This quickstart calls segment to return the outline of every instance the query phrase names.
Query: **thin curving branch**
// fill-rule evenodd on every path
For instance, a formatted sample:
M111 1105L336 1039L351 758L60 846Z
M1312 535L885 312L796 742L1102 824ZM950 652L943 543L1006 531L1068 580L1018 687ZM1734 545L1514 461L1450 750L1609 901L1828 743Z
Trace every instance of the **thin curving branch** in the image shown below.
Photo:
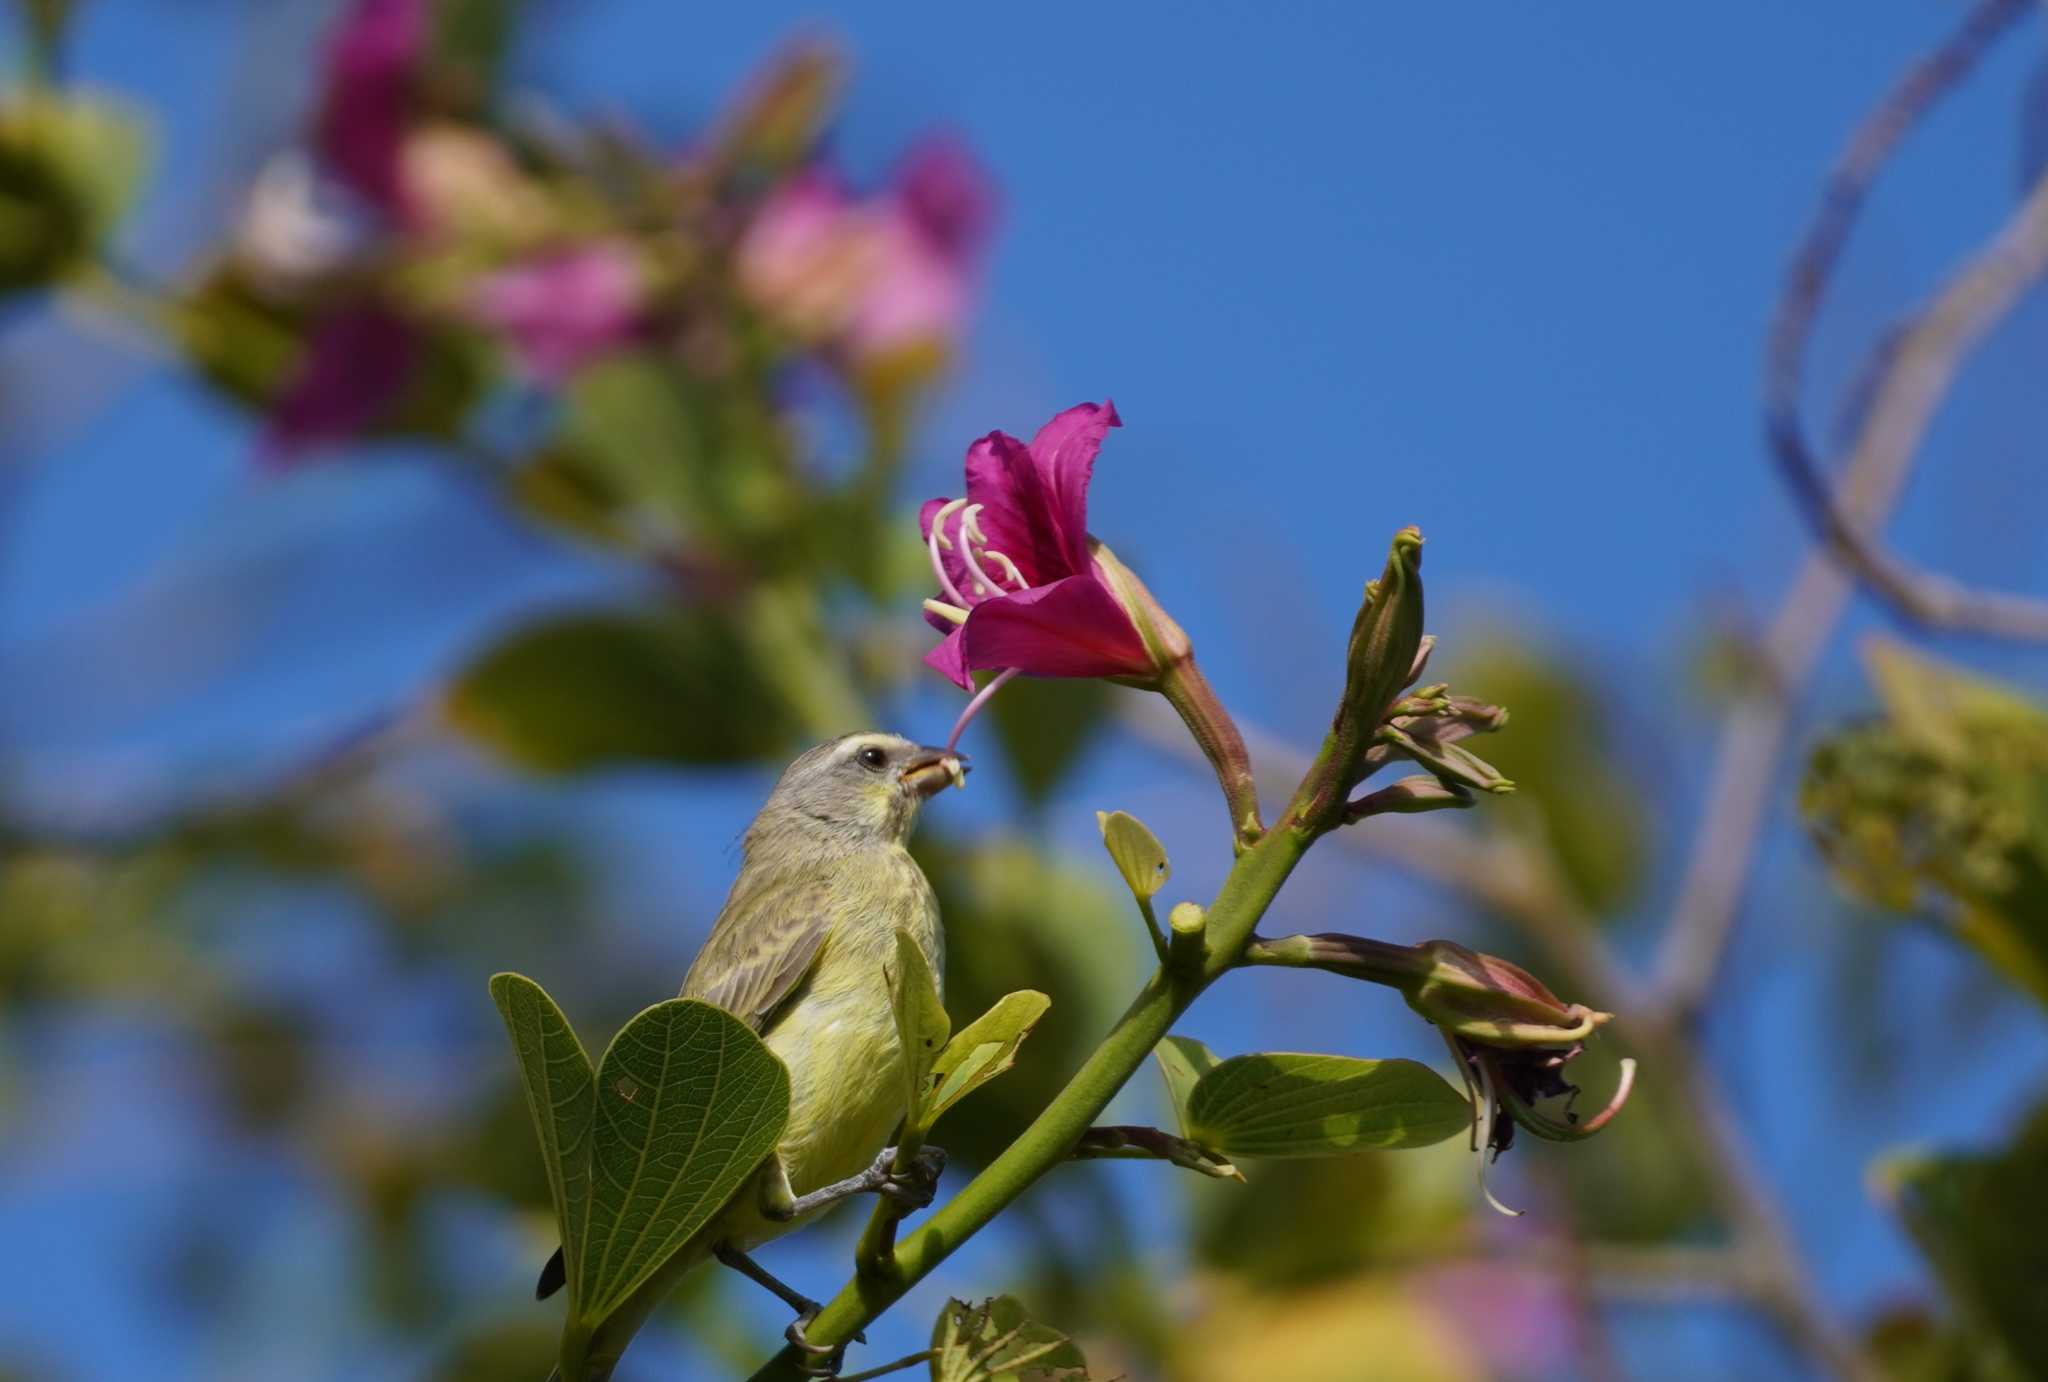
M1839 562L1900 615L1926 626L2015 640L2048 642L2048 601L1975 589L1898 558L1877 537L1885 509L1966 357L2048 271L2048 176L2037 185L2014 220L1913 322L1881 351L1840 497L1833 493L1800 419L1805 355L1826 289L1875 178L1905 138L1940 100L1969 75L1992 43L2033 7L2030 0L1980 0L1950 37L1911 68L1860 127L1827 179L1820 208L1790 265L1768 342L1765 377L1765 431L1773 458L1808 520Z
M1984 0L1940 49L1911 69L1855 138L1831 178L1821 212L1794 260L1769 342L1766 417L1772 449L1800 492L1820 499L1819 526L1849 538L1805 559L1761 649L1771 691L1733 708L1721 732L1703 825L1694 840L1655 969L1664 1007L1682 1021L1696 1016L1716 981L1734 930L1788 740L1794 706L1813 676L1865 569L1858 561L1877 550L1863 535L1878 530L1897 502L1929 423L1964 356L2040 276L2048 242L2048 193L2039 187L1987 249L1951 279L1925 310L1876 348L1837 494L1823 482L1797 415L1804 349L1826 283L1868 184L1892 149L1939 95L1969 72L1987 44L2029 7L2023 0ZM1947 587L1915 578L1907 583L1922 596Z

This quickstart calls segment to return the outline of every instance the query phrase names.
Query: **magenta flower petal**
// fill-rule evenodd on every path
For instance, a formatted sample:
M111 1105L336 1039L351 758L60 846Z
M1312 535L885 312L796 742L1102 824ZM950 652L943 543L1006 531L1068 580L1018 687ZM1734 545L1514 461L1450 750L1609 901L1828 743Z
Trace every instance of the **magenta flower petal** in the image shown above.
M403 390L418 356L418 336L410 323L380 304L360 304L341 308L313 331L297 376L275 407L262 448L263 463L273 468L289 464L310 447L354 437L376 422Z
M1084 403L1061 412L1040 429L1030 444L1030 452L1041 473L1057 523L1062 548L1071 569L1077 571L1087 568L1087 492L1094 464L1108 429L1122 424L1111 400L1100 405Z
M613 242L596 242L493 274L478 286L472 309L477 318L506 336L525 371L543 383L557 383L590 361L630 339L638 329L645 291L640 266L629 247Z
M951 630L943 640L925 655L924 662L947 677L964 690L973 692L974 684L968 670L964 649L964 628L946 625Z
M395 214L401 209L400 152L412 112L414 80L428 42L427 0L356 0L337 27L327 55L325 85L316 122L315 145L332 172L373 205Z
M1085 571L1085 531L1079 535L1084 560L1074 562L1041 469L1024 443L998 430L972 444L966 456L967 498L982 509L977 520L988 538L987 547L1007 554L1031 586L1043 584Z
M1053 677L1152 676L1157 670L1129 615L1104 585L1090 573L1067 578L977 605L961 630L966 666L975 669L1018 667L1026 674Z
M897 176L897 202L927 243L959 266L970 265L987 241L995 213L995 195L987 173L963 143L945 136L923 139L906 157Z

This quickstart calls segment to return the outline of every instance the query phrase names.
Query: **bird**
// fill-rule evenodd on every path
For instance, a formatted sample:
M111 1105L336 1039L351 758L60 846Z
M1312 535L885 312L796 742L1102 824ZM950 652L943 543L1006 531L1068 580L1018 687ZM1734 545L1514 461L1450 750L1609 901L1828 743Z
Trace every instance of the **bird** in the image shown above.
M743 837L741 867L713 927L682 982L680 996L715 1004L751 1027L790 1072L789 1121L772 1155L629 1306L600 1325L585 1352L585 1377L605 1378L644 1317L681 1275L710 1258L736 1269L777 1294L798 1313L787 1337L830 1371L836 1352L806 1344L801 1329L819 1307L752 1261L749 1251L802 1225L845 1197L869 1191L890 1195L915 1208L930 1202L944 1154L929 1146L909 1176L895 1175L889 1137L906 1114L903 1057L892 1005L891 978L899 929L920 946L936 984L943 981L944 942L936 896L906 846L923 803L950 785L965 785L966 756L880 731L842 735L802 753L788 766ZM542 1271L535 1295L543 1300L564 1285L564 1259L559 1248Z

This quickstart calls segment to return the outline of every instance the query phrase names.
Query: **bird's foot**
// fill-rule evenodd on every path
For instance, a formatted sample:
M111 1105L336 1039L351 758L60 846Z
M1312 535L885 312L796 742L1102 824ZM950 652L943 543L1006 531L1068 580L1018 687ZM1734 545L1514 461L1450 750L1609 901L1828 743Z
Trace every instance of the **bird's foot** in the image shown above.
M820 1307L813 1305L790 1323L785 1332L785 1340L806 1356L798 1366L802 1376L814 1378L833 1378L838 1375L844 1359L845 1345L829 1346L811 1344L806 1336L807 1327L818 1317Z
M933 1201L947 1158L943 1148L927 1144L919 1150L906 1173L898 1174L893 1169L898 1150L893 1147L885 1148L871 1168L875 1191L891 1199L905 1212L926 1208Z

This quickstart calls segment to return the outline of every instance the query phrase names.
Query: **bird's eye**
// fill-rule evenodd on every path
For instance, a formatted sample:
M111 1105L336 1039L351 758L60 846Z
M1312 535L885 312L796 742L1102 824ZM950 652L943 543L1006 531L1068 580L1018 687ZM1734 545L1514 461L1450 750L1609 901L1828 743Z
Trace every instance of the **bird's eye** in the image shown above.
M881 747L869 746L860 750L856 760L864 767L870 770L879 771L887 765L887 755Z

